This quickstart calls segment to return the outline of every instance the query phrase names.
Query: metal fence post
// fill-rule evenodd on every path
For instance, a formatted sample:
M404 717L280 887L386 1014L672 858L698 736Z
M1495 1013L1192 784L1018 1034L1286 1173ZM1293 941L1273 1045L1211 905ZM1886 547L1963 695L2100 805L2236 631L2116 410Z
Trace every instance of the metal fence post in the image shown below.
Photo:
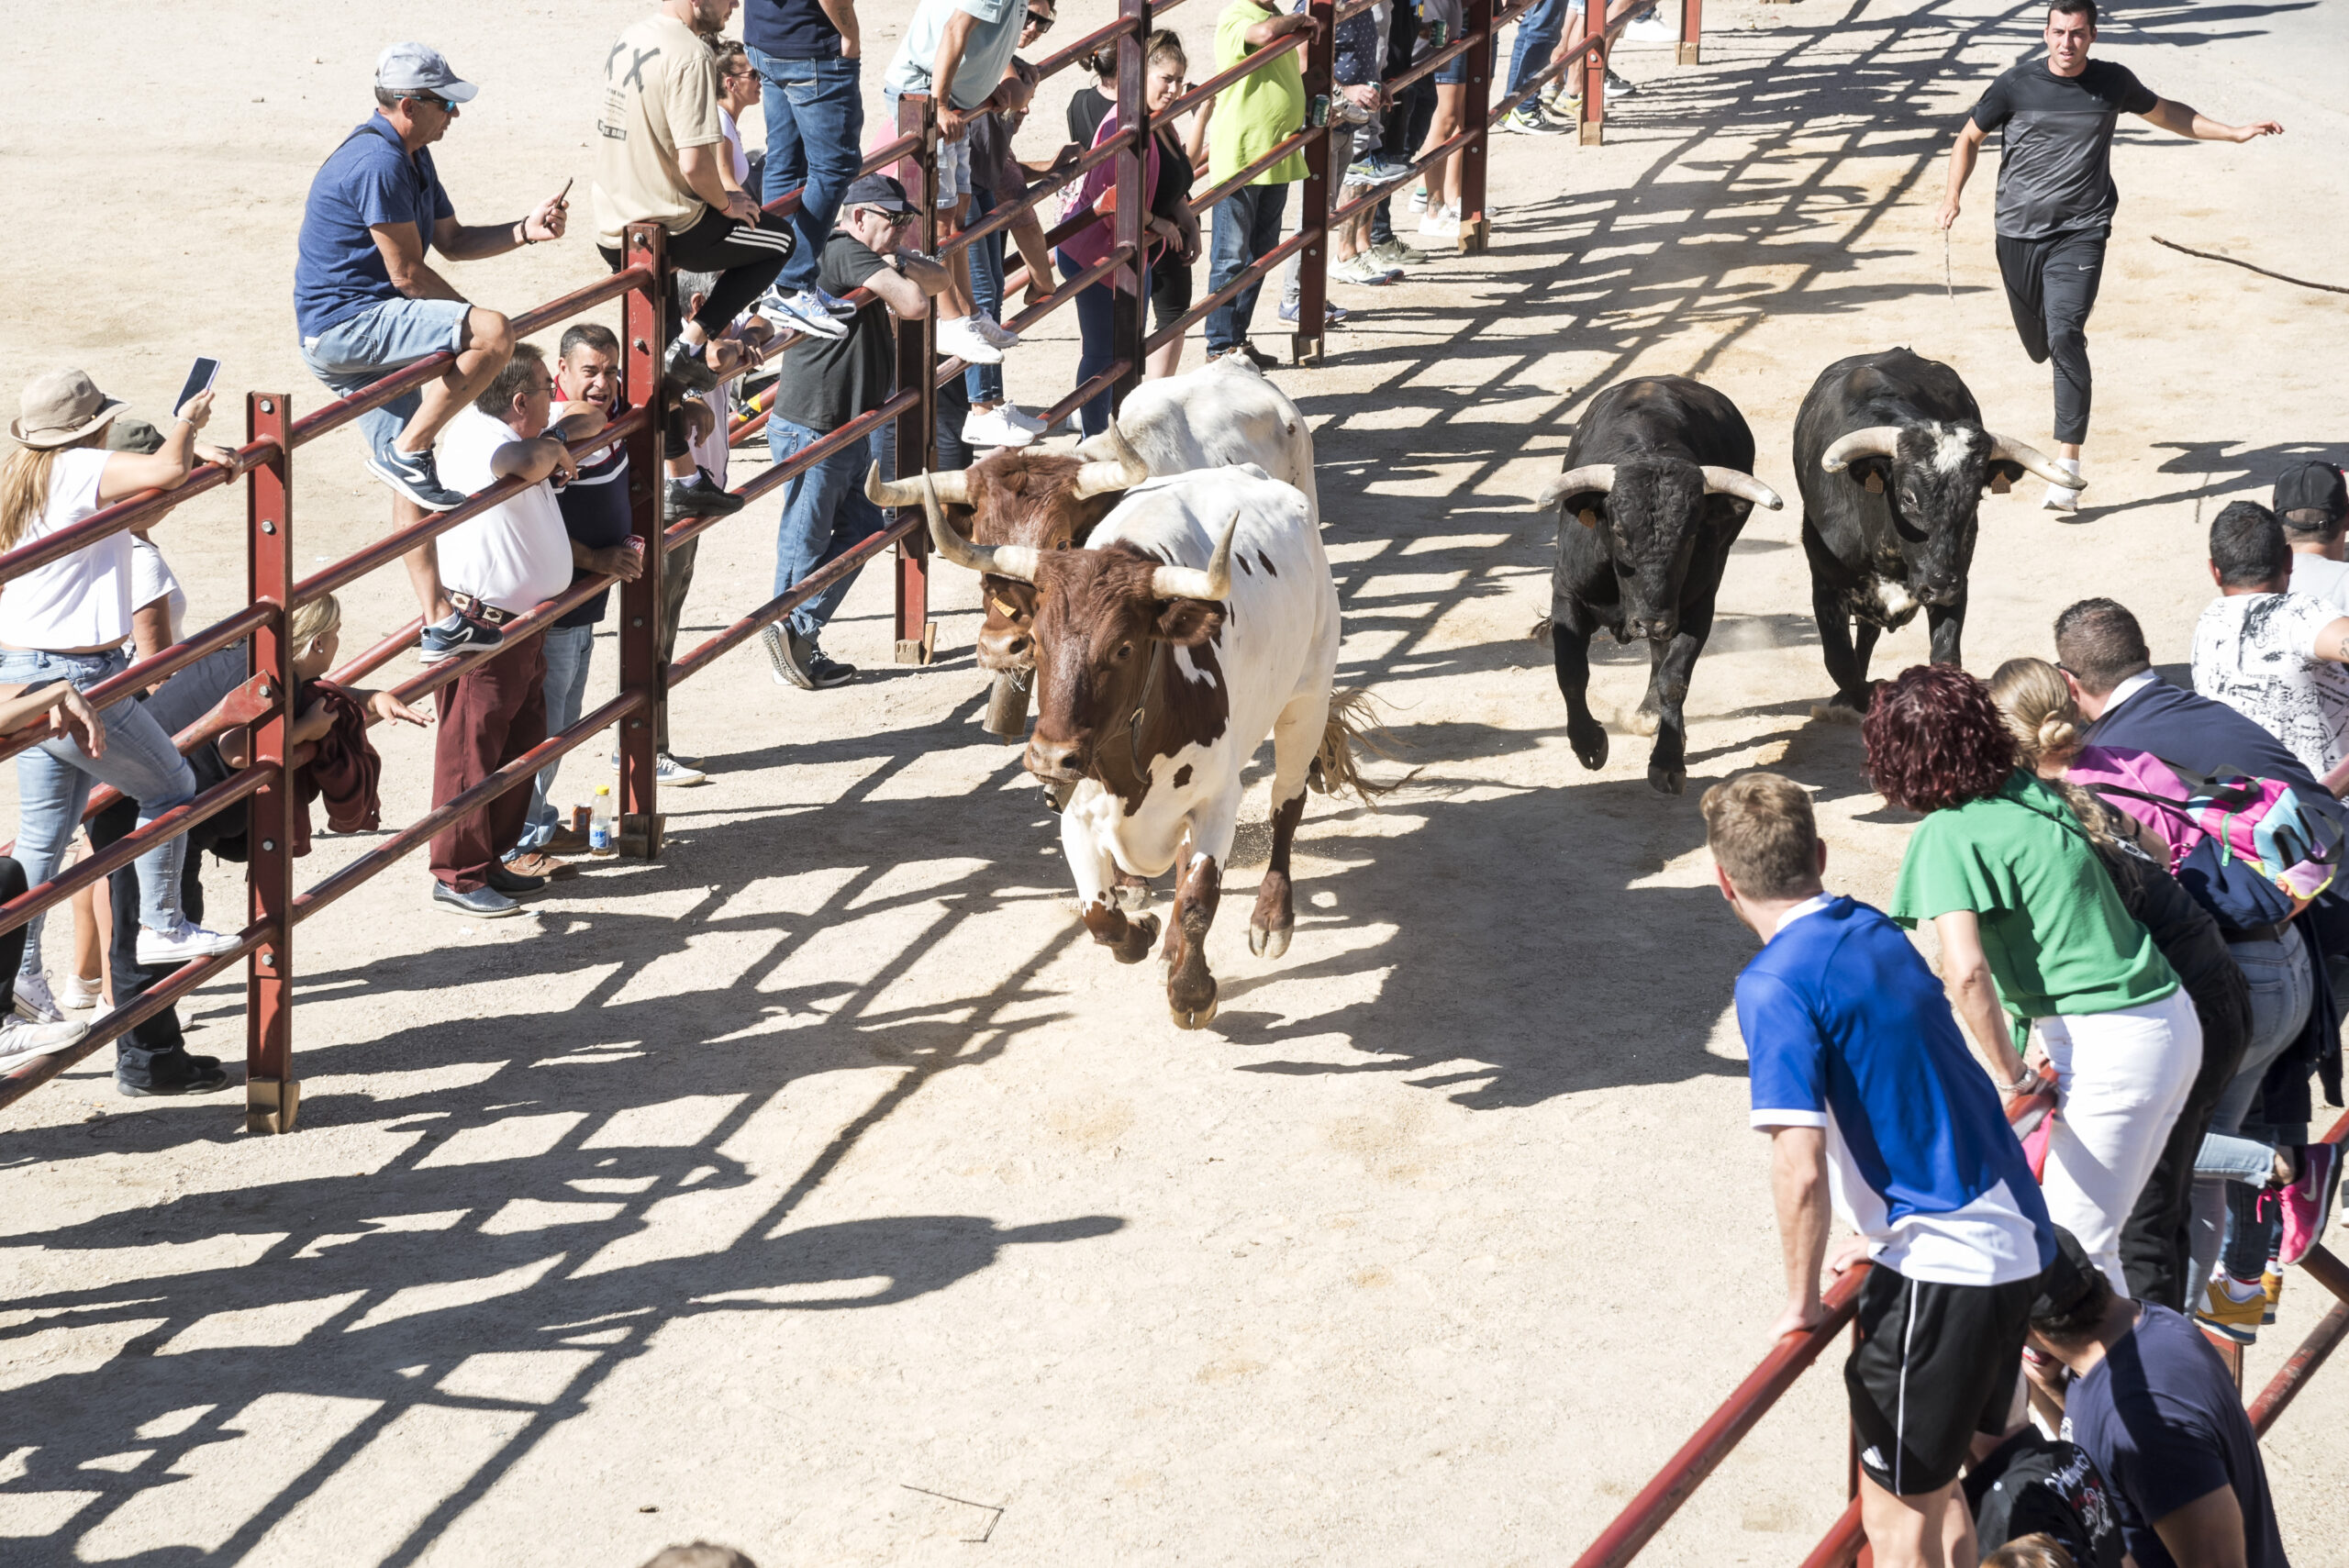
M1694 65L1701 63L1701 31L1702 0L1682 0L1681 29L1676 52L1676 63L1680 65Z
M298 1111L299 1085L292 1074L291 1044L293 908L292 826L295 802L288 766L294 678L291 623L294 576L291 538L291 412L283 395L251 393L247 399L249 440L274 442L274 451L250 472L248 481L248 604L273 603L280 612L253 633L249 649L249 672L264 682L258 692L272 706L250 728L254 766L275 773L249 801L248 921L274 923L275 935L247 958L247 1131L281 1133L293 1130Z
M894 423L894 478L927 471L935 463L937 356L935 346L937 301L918 321L896 323L896 387L918 387L920 400ZM895 577L896 662L927 665L932 657L936 629L927 612L927 536L918 530L898 542ZM935 256L940 240L936 208L930 198L936 181L937 125L935 98L926 95L900 97L896 135L918 135L922 140L914 157L898 161L899 176L919 213L920 250Z
M1134 23L1133 30L1118 39L1117 113L1125 145L1116 160L1114 244L1132 248L1129 272L1136 286L1121 293L1114 287L1116 273L1111 274L1116 353L1129 361L1129 369L1111 390L1113 412L1144 378L1151 274L1146 259L1151 192L1147 183L1147 156L1153 131L1147 105L1145 44L1152 25L1150 0L1120 0L1120 17Z
M1335 0L1310 0L1309 12L1315 25L1301 63L1309 122L1318 117L1325 129L1308 142L1304 150L1307 165L1298 229L1313 237L1297 253L1300 290L1296 329L1292 336L1292 362L1304 367L1321 363L1326 331L1327 269L1330 248L1329 221L1332 192L1342 184L1343 171L1330 168L1330 133L1327 128L1336 120L1334 58Z
M1467 0L1464 29L1475 40L1463 58L1465 72L1464 124L1470 136L1461 151L1461 202L1463 221L1457 243L1462 254L1481 253L1486 249L1489 234L1487 201L1487 158L1493 69L1497 50L1493 0Z
M640 575L620 586L619 690L645 694L650 704L621 721L618 750L620 761L616 850L651 860L660 853L662 822L658 811L654 706L666 701L665 674L658 661L658 615L665 553L662 356L668 339L668 269L665 261L665 231L660 224L629 225L624 237L626 262L651 271L623 296L624 395L629 406L649 410L646 426L626 438L633 528L646 541Z
M1607 65L1607 44L1603 20L1599 23L1597 41L1584 56L1582 63L1585 77L1578 132L1580 145L1594 146L1602 145L1605 107L1605 76Z

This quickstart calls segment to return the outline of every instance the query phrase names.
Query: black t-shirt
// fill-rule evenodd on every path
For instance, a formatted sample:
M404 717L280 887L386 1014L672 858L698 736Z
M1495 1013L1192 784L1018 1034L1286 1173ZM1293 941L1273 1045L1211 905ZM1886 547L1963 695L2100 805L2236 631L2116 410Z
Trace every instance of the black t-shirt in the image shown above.
M2078 77L2057 77L2043 58L2012 68L1996 79L1971 113L1974 123L1985 133L2004 128L1995 227L2001 238L2033 239L2109 228L2120 197L2110 170L2110 148L2121 113L2145 114L2160 100L2129 71L2109 61L2091 60Z
M2066 1550L2076 1568L2121 1568L2124 1551L2118 1513L2110 1490L2085 1451L2069 1442L2051 1441L2028 1429L2017 1433L1968 1472L1964 1483L1966 1504L1975 1519L1983 1555L2018 1537L2040 1532L2052 1536Z
M1152 214L1173 223L1187 201L1197 175L1179 139L1166 127L1152 132L1157 137L1158 172L1150 204Z
M2244 1520L2246 1568L2288 1568L2257 1444L2232 1380L2213 1348L2186 1318L2150 1303L2140 1307L2136 1327L2073 1387L2066 1399L2063 1436L2086 1450L2118 1497L2124 1542L2138 1568L2176 1568L2153 1526L2154 1522L2224 1485L2232 1485Z
M895 386L894 331L888 308L875 297L865 304L849 322L845 337L836 339L803 335L785 350L773 413L818 433L830 431L886 402ZM835 230L827 239L818 268L818 284L827 292L844 298L888 263L846 231Z
M622 543L634 530L629 490L629 462L624 442L617 442L589 462L580 464L576 478L555 492L567 536L591 550ZM556 627L567 628L599 623L607 612L610 593L607 588L557 619ZM629 406L617 397L608 417L617 420ZM574 567L574 584L588 574L585 568Z
M1072 96L1067 106L1066 117L1070 139L1079 146L1088 150L1093 147L1100 125L1115 108L1114 101L1096 85L1081 88Z
M841 37L817 0L745 0L744 41L750 47L785 61L834 60L840 56Z

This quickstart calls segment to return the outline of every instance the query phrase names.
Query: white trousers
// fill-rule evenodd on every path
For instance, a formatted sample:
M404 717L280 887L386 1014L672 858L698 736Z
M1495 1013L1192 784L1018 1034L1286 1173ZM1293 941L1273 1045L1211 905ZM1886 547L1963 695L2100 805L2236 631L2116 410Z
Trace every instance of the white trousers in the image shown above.
M2119 1251L2120 1231L2153 1171L2201 1063L2200 1026L2183 987L2155 1003L2111 1012L2034 1019L2031 1030L2044 1048L2058 1082L2059 1113L2049 1144L2043 1183L2043 1195L2054 1223L2070 1230L2119 1293L2127 1294Z

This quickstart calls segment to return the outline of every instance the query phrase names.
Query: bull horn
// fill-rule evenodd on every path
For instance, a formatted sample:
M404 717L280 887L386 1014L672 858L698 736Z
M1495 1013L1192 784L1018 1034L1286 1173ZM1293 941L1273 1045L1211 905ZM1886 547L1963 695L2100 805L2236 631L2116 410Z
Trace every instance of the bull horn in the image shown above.
M1750 474L1731 468L1706 465L1700 469L1708 494L1727 494L1775 511L1782 508L1783 501L1775 492Z
M1886 425L1865 428L1847 433L1832 443L1821 456L1820 464L1823 471L1831 474L1842 473L1854 461L1872 456L1893 457L1897 452L1899 426Z
M964 471L926 472L912 478L892 482L881 478L877 461L870 466L864 487L865 497L878 506L908 507L922 504L925 498L925 483L932 486L938 500L955 505L969 505L967 477Z
M1205 571L1186 567L1161 565L1154 570L1151 587L1154 597L1171 599L1179 597L1218 602L1230 595L1230 559L1241 515L1237 508L1227 525Z
M1992 444L1989 462L2013 462L2033 475L2057 487L2076 491L2085 488L2087 482L2085 478L2058 468L2043 453L2032 447L1994 432L1989 432Z
M1152 477L1147 462L1135 451L1113 418L1105 431L1105 440L1116 455L1112 461L1086 462L1082 464L1074 479L1074 495L1078 499L1132 488Z
M937 476L925 473L918 482L902 482L916 492L926 515L932 543L938 553L950 562L983 574L991 574L1033 584L1037 552L1031 546L976 546L964 539L945 519ZM868 487L877 481L868 478Z
M1607 463L1586 465L1566 471L1545 485L1536 497L1537 508L1548 509L1558 506L1566 498L1575 494L1592 492L1606 494L1610 493L1615 478L1615 465Z

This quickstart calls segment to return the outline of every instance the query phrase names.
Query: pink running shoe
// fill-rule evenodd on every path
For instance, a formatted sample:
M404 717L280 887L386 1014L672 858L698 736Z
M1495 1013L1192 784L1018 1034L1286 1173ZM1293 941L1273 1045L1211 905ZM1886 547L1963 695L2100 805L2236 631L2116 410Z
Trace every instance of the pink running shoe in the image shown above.
M2326 1228L2342 1173L2342 1150L2332 1143L2310 1143L2299 1149L2299 1173L2295 1180L2278 1193L2282 1215L2282 1237L2278 1259L2285 1265L2298 1263L2317 1244Z

